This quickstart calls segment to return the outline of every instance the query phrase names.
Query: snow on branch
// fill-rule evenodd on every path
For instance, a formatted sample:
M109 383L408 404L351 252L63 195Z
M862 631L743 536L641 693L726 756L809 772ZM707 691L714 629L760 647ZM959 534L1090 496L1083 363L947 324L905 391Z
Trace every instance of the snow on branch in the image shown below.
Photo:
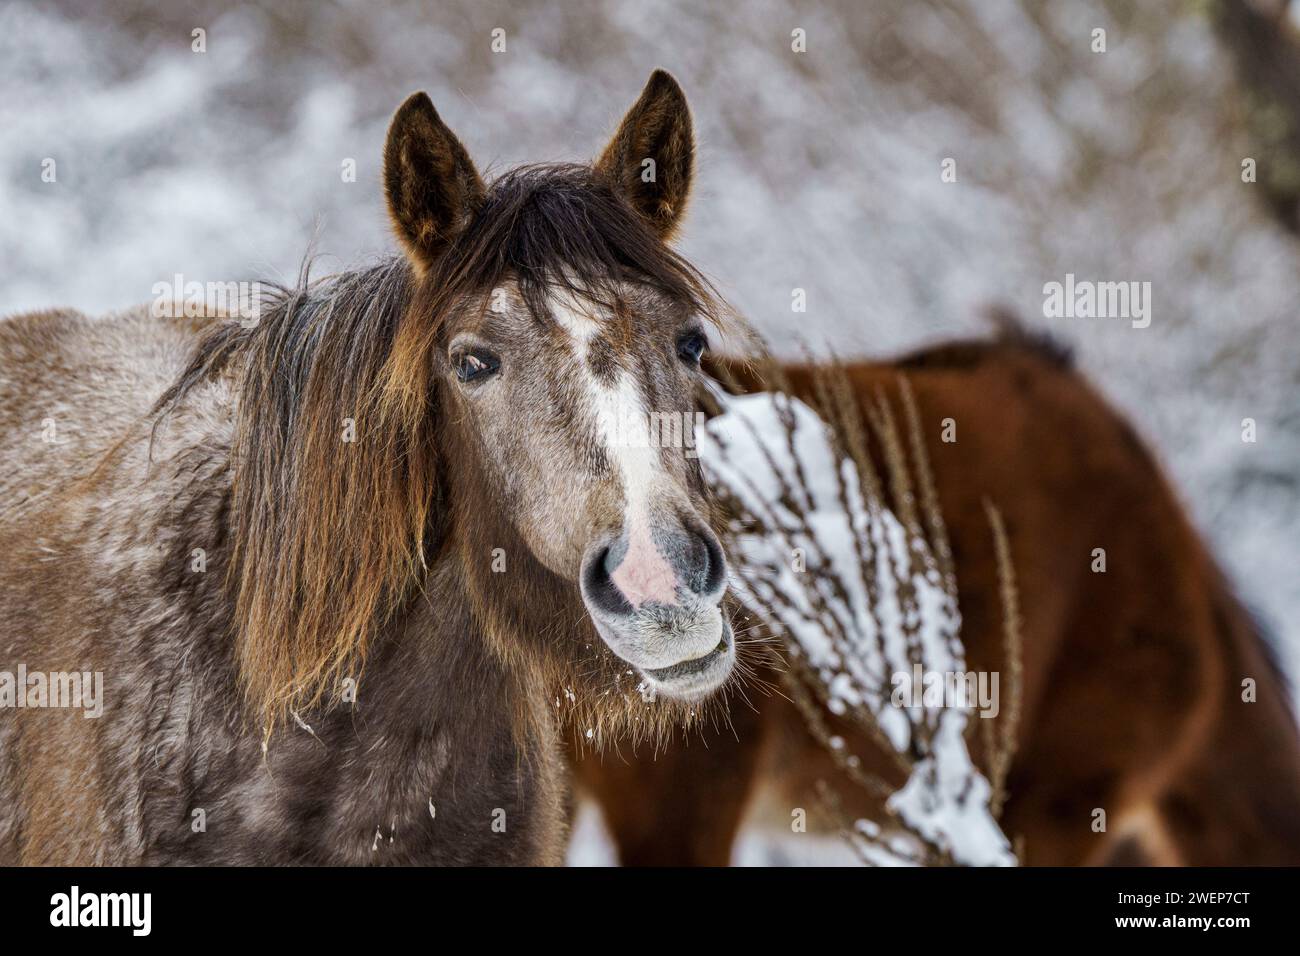
M965 742L974 702L966 666L952 557L909 384L901 375L899 385L913 464L910 470L892 408L882 391L866 404L866 423L843 369L828 368L817 375L818 411L783 391L736 396L714 393L720 412L697 439L710 485L732 517L730 540L738 597L786 645L790 660L784 687L845 778L884 803L884 820L851 819L841 793L823 780L820 795L863 860L874 864L1015 865L1016 858L998 823L1019 711L1019 624L1015 583L1001 516L990 502L985 505L999 565L1011 699L997 721L983 720L989 778L976 769ZM831 727L828 712L863 733L894 759L905 782L899 789L864 769L864 762ZM873 442L885 465L882 477L869 454ZM916 691L900 698L899 687Z

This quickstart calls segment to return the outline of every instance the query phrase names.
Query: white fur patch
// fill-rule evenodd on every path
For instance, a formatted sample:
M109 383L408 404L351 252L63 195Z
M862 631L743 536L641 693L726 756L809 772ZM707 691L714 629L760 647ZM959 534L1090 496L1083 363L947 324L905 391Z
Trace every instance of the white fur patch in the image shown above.
M649 511L653 492L663 472L659 451L651 440L648 415L635 380L625 371L620 371L611 385L599 381L588 363L589 344L602 327L578 301L568 294L555 297L551 312L573 341L574 357L587 394L601 444L619 472L624 498L623 529L627 537L627 552L611 579L633 606L650 599L667 604L676 603L676 574L653 542Z

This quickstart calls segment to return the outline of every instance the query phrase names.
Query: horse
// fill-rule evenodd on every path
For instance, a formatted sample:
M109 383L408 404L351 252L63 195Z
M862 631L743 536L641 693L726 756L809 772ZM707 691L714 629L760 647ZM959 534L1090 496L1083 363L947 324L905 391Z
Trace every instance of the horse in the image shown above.
M1010 676L996 544L986 519L986 499L1002 512L1018 596L1021 667L1019 713L1000 824L1027 865L1300 865L1300 741L1286 681L1260 628L1238 599L1189 519L1156 459L1132 427L1074 367L1067 350L1001 316L995 337L934 345L889 361L852 361L841 365L854 400L863 412L905 378L913 394L955 565L967 667ZM852 787L797 708L779 691L732 708L730 726L647 749L604 754L578 746L571 755L578 787L598 805L620 860L624 865L728 865L742 824L785 836L775 847L795 859L825 859L825 841L854 819L888 821L881 798ZM747 364L716 359L711 372L736 392L780 388L815 403L823 367L788 363L767 377ZM896 788L904 783L896 763L869 734L823 710L822 718L867 771ZM967 743L987 773L992 749L977 728ZM825 781L844 803L838 813L818 796ZM870 455L882 472L885 450L873 443ZM768 665L762 676L777 685L781 668ZM801 858L799 840L818 847ZM793 833L793 814L808 829Z
M179 315L156 305L95 319L66 309L17 315L0 323L0 410L6 467L0 475L0 618L4 625L0 711L0 864L552 864L563 859L568 796L558 727L568 720L592 738L649 738L704 711L737 667L724 557L698 463L680 449L643 442L647 412L690 414L711 329L725 318L711 284L669 245L686 209L695 163L691 114L676 80L656 70L594 163L523 166L487 183L423 91L396 110L383 147L382 184L400 252L367 266L276 287L239 316ZM68 675L104 681L98 714L67 707Z

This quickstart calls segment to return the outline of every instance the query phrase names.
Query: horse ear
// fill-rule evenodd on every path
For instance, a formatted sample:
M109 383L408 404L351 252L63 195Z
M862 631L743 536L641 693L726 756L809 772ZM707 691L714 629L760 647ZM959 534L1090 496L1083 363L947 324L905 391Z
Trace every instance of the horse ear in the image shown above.
M414 266L420 271L430 266L468 223L484 197L484 185L465 148L441 119L426 92L413 93L399 108L389 126L384 153L384 182L389 212L396 232Z
M682 219L690 192L694 161L694 137L690 111L684 94L676 80L667 71L655 70L636 103L631 107L595 165L598 172L607 177L664 241L670 239Z

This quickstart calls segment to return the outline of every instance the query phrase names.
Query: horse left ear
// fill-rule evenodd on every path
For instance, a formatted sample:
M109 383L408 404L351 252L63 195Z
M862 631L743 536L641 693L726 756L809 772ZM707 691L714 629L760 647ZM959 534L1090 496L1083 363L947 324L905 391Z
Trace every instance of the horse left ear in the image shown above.
M397 234L417 270L422 271L433 263L468 223L483 200L485 187L465 148L441 119L426 92L413 93L399 108L390 125L385 146L383 176L389 212Z
M683 216L691 188L694 160L694 141L692 120L685 96L676 80L666 71L656 69L649 79L638 100L631 108L595 165L597 171L609 179L633 207L665 241L671 238Z

